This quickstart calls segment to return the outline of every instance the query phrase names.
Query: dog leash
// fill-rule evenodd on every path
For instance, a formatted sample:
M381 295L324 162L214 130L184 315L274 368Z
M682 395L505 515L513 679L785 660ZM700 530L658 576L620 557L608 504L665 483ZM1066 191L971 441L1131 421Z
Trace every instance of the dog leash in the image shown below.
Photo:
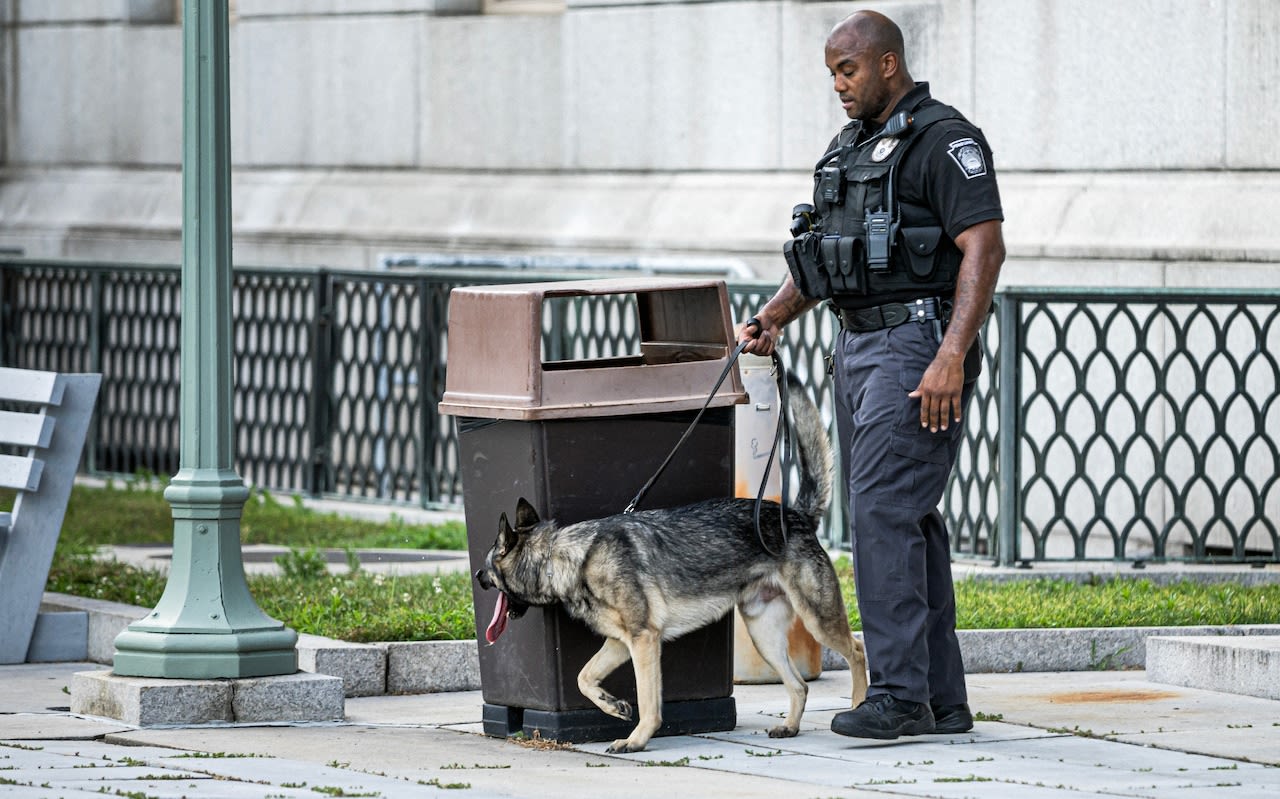
M770 554L776 557L780 554L770 548L764 537L760 523L761 509L769 475L781 443L783 447L781 466L781 493L780 524L782 540L785 546L788 535L786 519L792 444L789 415L789 398L785 367L776 349L771 355L778 389L780 409L773 442L755 501L753 519L757 536L763 548ZM735 349L704 403L666 458L623 511L624 515L632 513L669 465L674 456L691 434L749 342L743 340ZM759 337L763 325L753 316L746 324L755 326L756 332L752 339Z

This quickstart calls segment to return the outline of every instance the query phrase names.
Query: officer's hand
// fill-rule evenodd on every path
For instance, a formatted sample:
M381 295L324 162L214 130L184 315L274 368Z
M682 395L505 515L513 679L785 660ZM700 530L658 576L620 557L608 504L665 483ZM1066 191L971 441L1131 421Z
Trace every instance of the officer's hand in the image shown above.
M920 399L920 426L929 428L931 432L946 431L951 421L958 423L961 419L964 378L963 359L949 359L937 356L925 371L918 386L907 396Z
M751 353L762 356L770 356L776 348L778 340L781 336L781 329L775 325L767 325L754 317L752 319L744 323L737 328L737 340L740 344L743 340L748 342L743 352Z

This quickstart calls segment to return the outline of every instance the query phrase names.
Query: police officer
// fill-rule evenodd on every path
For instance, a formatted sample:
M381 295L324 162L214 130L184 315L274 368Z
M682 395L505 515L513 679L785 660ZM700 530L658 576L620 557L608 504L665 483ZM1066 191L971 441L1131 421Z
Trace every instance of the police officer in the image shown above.
M785 252L789 273L779 290L738 332L748 351L768 356L786 324L826 300L841 323L833 360L837 423L849 501L855 581L870 672L868 698L833 719L832 730L845 735L881 739L928 733L959 733L973 728L957 639L948 533L938 509L962 437L961 419L980 365L979 330L987 316L1004 254L1001 207L990 150L980 131L955 110L932 99L927 83L915 83L908 72L900 28L881 13L858 11L835 26L826 41L825 60L849 122L816 166L814 204L798 206Z

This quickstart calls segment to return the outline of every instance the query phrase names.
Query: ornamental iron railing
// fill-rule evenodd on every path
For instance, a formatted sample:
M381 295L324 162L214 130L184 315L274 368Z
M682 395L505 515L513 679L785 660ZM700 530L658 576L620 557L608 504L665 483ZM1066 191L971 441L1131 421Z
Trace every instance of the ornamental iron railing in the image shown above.
M995 312L983 331L984 367L966 415L964 442L942 505L956 556L1009 564L1034 560L1279 562L1280 452L1269 431L1278 429L1280 298L1265 292L1013 289L998 292ZM453 420L436 411L445 383L449 291L456 286L537 281L585 276L461 268L358 270L236 268L233 293L237 471L251 484L287 492L436 507L459 508L462 490ZM11 259L0 262L0 365L105 375L85 458L85 470L94 474L173 474L178 469L179 268ZM543 313L544 360L607 358L639 351L634 297L622 294L554 299ZM816 311L796 321L782 338L785 363L814 388L825 418L831 420L833 402L824 361L837 333L830 314ZM772 282L732 282L728 287L734 319L750 317L774 291ZM831 547L848 548L840 500L823 534Z

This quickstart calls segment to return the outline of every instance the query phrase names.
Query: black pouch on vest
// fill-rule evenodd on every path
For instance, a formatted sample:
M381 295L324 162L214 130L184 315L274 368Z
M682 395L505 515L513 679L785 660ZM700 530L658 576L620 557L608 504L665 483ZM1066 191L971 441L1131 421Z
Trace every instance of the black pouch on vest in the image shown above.
M865 255L865 242L860 236L843 235L845 236L825 236L822 243L823 265L830 277L833 294L865 294L867 290L864 265Z
M784 257L793 280L799 290L807 299L826 300L832 296L831 278L821 264L821 235L816 233L805 233L800 236L785 242L783 246Z
M943 234L942 228L938 226L904 228L900 229L901 243L900 250L911 278L922 281L928 280L933 276L936 266L935 255Z

